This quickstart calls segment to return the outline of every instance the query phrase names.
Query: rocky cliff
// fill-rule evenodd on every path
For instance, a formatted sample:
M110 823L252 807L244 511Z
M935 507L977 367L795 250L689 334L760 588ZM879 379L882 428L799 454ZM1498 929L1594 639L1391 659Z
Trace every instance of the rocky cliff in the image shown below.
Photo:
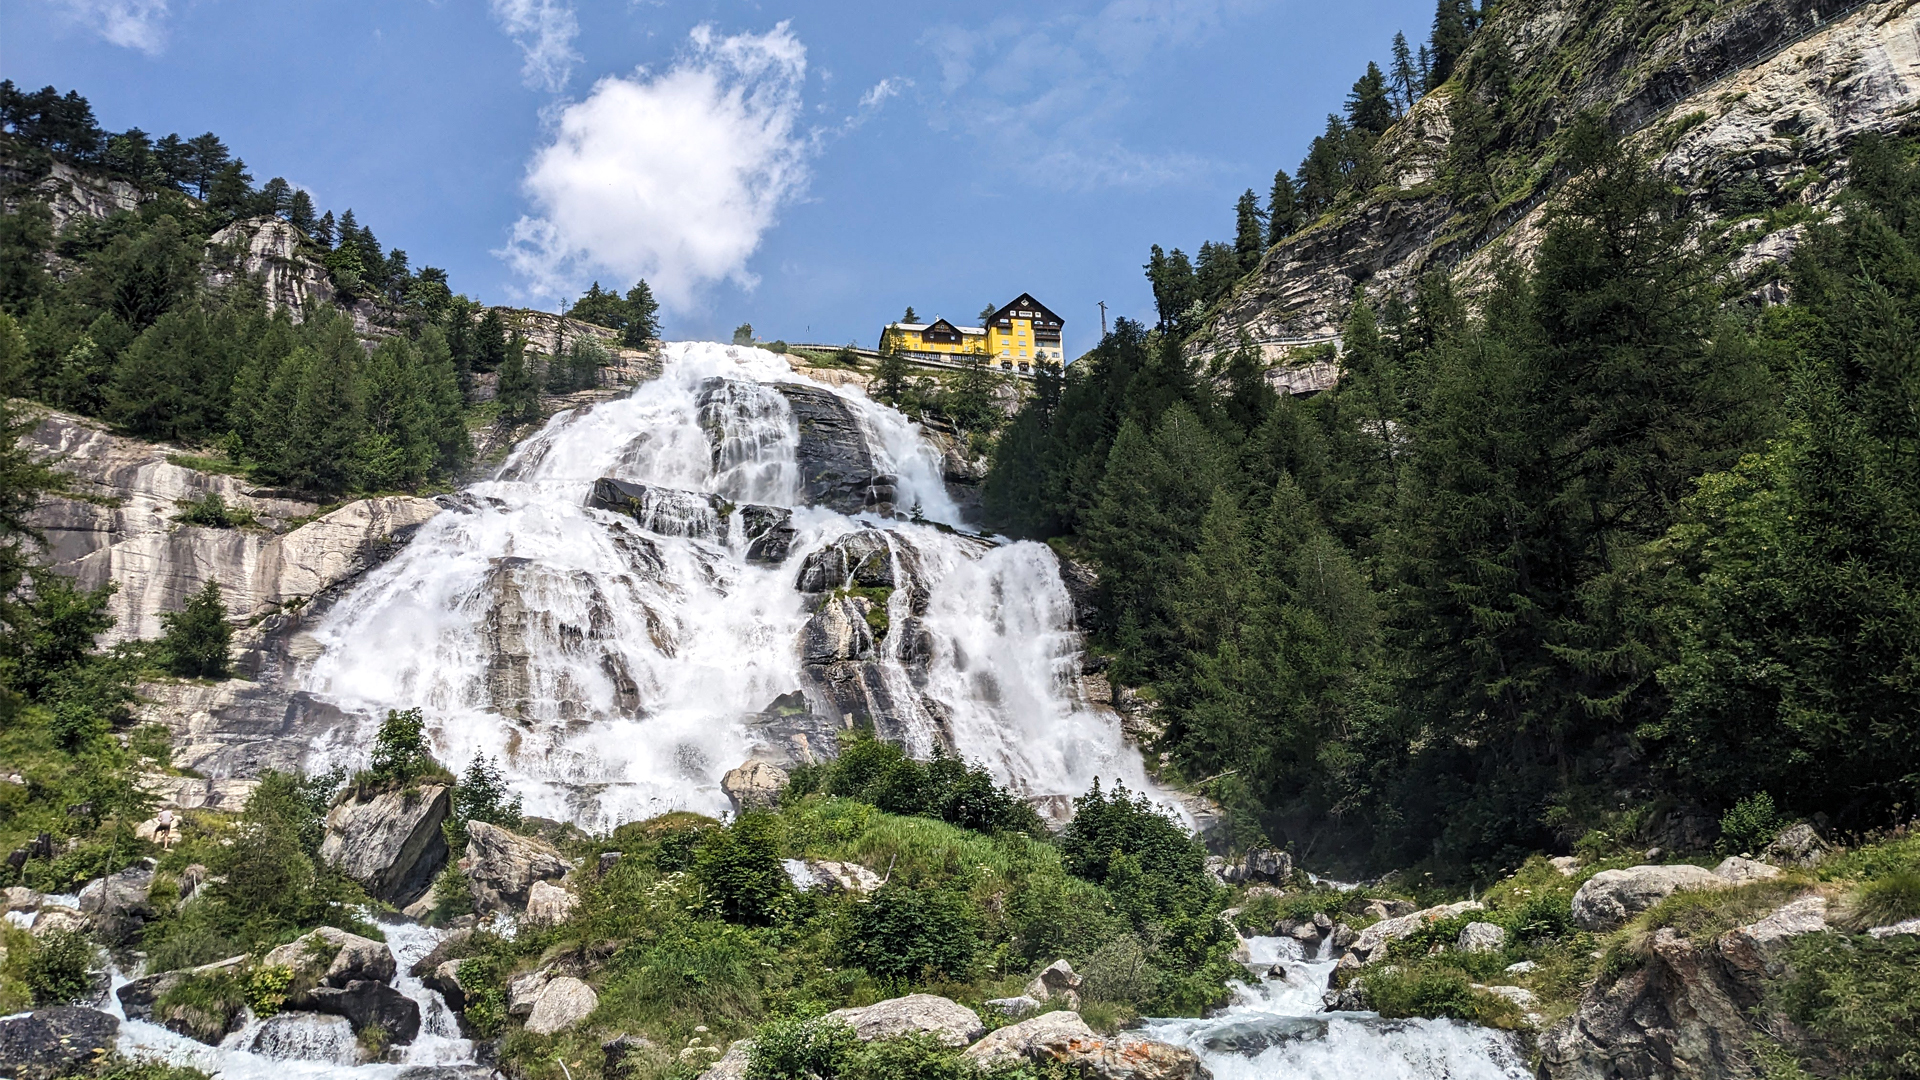
M1258 268L1214 309L1193 343L1202 356L1233 345L1243 332L1260 344L1270 363L1282 364L1307 345L1336 340L1356 285L1373 296L1408 296L1419 277L1432 270L1451 271L1470 292L1499 252L1528 253L1538 241L1544 209L1558 189L1558 136L1583 112L1597 109L1699 200L1709 219L1751 218L1736 231L1736 271L1764 282L1798 233L1767 228L1756 211L1795 206L1817 213L1827 210L1845 178L1844 144L1863 131L1897 131L1920 111L1920 14L1911 0L1748 0L1692 7L1668 3L1597 4L1587 0L1529 0L1500 6L1474 38L1464 68L1499 41L1510 50L1514 75L1488 153L1499 160L1497 201L1458 197L1444 175L1452 139L1449 106L1468 89L1459 76L1426 96L1380 140L1381 184L1330 212L1267 253ZM1323 377L1286 376L1309 390L1331 383Z

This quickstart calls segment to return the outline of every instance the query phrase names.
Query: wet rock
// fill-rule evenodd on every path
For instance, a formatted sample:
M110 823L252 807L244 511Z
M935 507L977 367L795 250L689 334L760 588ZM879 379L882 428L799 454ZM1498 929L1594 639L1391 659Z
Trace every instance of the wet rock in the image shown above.
M788 773L770 762L762 760L751 760L727 772L722 778L721 787L731 802L736 813L775 806L789 779Z
M716 494L659 487L611 478L602 478L596 481L588 497L587 507L619 513L632 518L646 531L665 536L685 537L726 543L730 505Z
M0 1020L0 1073L14 1080L55 1080L84 1072L84 1067L100 1060L115 1047L120 1020L97 1010L77 1007L55 1007Z
M1669 865L1645 865L1599 872L1581 886L1572 899L1573 922L1582 929L1598 931L1615 929L1631 917L1652 907L1676 891L1725 888L1729 881L1701 867L1684 864Z
M806 556L797 575L796 588L802 593L823 593L850 586L866 588L893 588L896 584L891 551L886 534L877 530L861 529L849 533Z
M1461 930L1456 946L1462 951L1470 953L1485 953L1501 951L1505 946L1507 934L1504 928L1494 924L1483 922L1471 922Z
M548 1035L576 1026L598 1007L597 993L582 980L568 976L560 976L549 981L535 1000L525 1025L528 1032L537 1035Z
M803 662L810 667L825 666L868 659L874 653L874 636L866 616L873 606L867 598L858 596L834 596L826 599L801 631L801 652Z
M981 1069L992 1069L1021 1064L1060 1060L1074 1041L1092 1041L1098 1037L1075 1011L1057 1010L1001 1028L989 1033L967 1048L963 1056Z
M858 895L866 895L878 889L882 883L882 877L865 867L855 863L826 860L808 859L804 860L783 860L783 867L795 888L804 891L818 889L830 892L846 892Z
M362 885L372 896L403 908L426 895L449 855L441 826L449 811L449 786L425 785L411 790L390 790L348 799L331 808L326 818L326 832L320 852L322 858Z
M383 982L356 979L342 987L320 986L288 1002L303 1009L346 1017L357 1036L374 1026L383 1032L389 1045L407 1045L417 1037L420 1029L420 1016L418 1003Z
M762 712L749 715L746 719L749 735L756 744L755 755L785 769L801 764L811 764L830 760L838 755L841 724L833 718L813 712L804 693L796 691L778 697Z
M1044 1002L1051 1001L1062 1001L1067 1008L1077 1012L1081 1001L1077 992L1084 979L1075 973L1068 961L1062 959L1055 961L1040 972L1025 988L1025 996Z
M1714 874L1733 884L1743 884L1780 877L1782 873L1778 868L1740 856L1731 856L1724 860L1713 869Z
M237 969L245 965L249 958L245 954L190 969L163 972L130 981L117 989L115 994L127 1019L155 1022L171 1030L210 1045L217 1045L225 1035L241 1026L242 1014L238 1006L216 1017L197 1009L160 1008L158 1002L188 977L210 975Z
M431 951L413 964L409 970L411 977L424 978L452 957L452 954L462 949L472 938L474 931L470 928L461 928L450 931L437 942Z
M1328 1021L1314 1017L1258 1015L1212 1028L1202 1043L1208 1051L1252 1057L1269 1048L1291 1042L1315 1040L1324 1037L1328 1028Z
M519 836L505 829L481 821L472 821L468 827L469 840L465 856L459 862L459 868L467 876L476 910L484 914L524 907L534 881L560 879L570 868L556 848L542 840Z
M752 505L739 507L741 526L746 544L745 557L748 561L769 565L782 565L790 555L796 532L791 522L791 511L787 508Z
M28 931L36 938L55 932L84 932L90 928L90 919L77 909L64 906L43 903L33 918Z
M1824 860L1831 851L1830 847L1809 824L1803 822L1791 826L1781 832L1769 845L1763 854L1764 858L1774 863L1805 868L1814 867Z
M957 1048L968 1045L985 1033L985 1026L974 1011L945 998L926 994L915 994L884 1001L861 1008L841 1009L828 1014L847 1023L862 1041L884 1040L921 1032L929 1033L944 1045Z
M108 945L116 946L130 942L155 913L148 900L155 874L153 860L143 860L108 876L91 881L79 891L80 912L89 917L90 924L98 937Z
M386 944L329 927L321 927L289 943L269 951L263 959L264 965L287 967L293 971L296 984L319 985L339 989L357 981L386 983L395 976L397 965L392 953Z
M456 959L441 962L421 979L428 988L440 994L450 1009L457 1014L463 1014L465 1010L465 986L460 980L459 972L464 961Z
M490 1066L473 1064L475 1065L425 1065L406 1068L395 1074L394 1080L506 1080L505 1074Z
M554 926L566 922L578 905L578 898L566 889L543 880L534 882L529 891L524 920L530 926Z
M254 1034L249 1048L253 1053L277 1061L316 1061L339 1065L357 1065L361 1056L351 1022L343 1016L303 1011L285 1011L266 1019Z
M1366 992L1364 980L1356 978L1350 981L1345 987L1330 989L1322 997L1324 1007L1330 1011L1369 1011L1371 1007Z
M878 473L862 428L848 404L826 389L810 385L780 383L772 387L787 399L799 429L799 443L796 452L806 503L852 515L869 509L887 514L893 510L895 478Z

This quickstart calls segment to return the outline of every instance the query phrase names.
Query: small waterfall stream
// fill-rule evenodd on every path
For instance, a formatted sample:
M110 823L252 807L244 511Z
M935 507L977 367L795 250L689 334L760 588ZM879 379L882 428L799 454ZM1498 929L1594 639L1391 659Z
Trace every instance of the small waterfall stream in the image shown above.
M1125 743L1116 717L1077 700L1079 642L1052 551L1036 543L995 544L959 533L960 516L942 481L939 456L907 418L851 389L835 389L901 515L849 514L805 503L800 423L778 384L804 383L782 358L759 350L700 343L668 345L664 375L613 401L556 416L488 481L473 485L335 609L316 632L323 651L304 676L307 690L363 720L314 753L318 767L362 765L372 727L387 709L423 707L438 754L457 770L481 753L498 759L529 812L600 829L678 808L718 815L729 807L719 780L757 749L748 719L808 684L798 641L812 611L795 578L805 555L860 529L884 529L900 572L922 589L896 588L887 604L891 624L925 631L885 636L863 674L865 692L886 703L891 735L922 756L944 742L1023 794L1059 804L1101 777L1147 787L1139 754ZM792 552L776 566L749 559L743 529L719 515L745 503L792 509ZM586 506L594 482L603 476L648 486L642 520Z

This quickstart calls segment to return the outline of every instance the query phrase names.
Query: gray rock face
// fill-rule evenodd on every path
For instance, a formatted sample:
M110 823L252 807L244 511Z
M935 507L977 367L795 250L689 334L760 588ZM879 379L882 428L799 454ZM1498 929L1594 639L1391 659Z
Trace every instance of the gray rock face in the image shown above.
M952 1047L967 1046L985 1033L985 1026L974 1011L943 997L925 994L915 994L884 1001L861 1008L841 1009L828 1014L845 1022L862 1041L884 1040L922 1032L931 1034L943 1044Z
M1600 931L1615 929L1629 918L1652 907L1677 890L1726 888L1728 880L1698 866L1678 864L1657 866L1647 865L1599 872L1576 891L1572 903L1573 922L1583 929Z
M155 913L148 900L154 876L154 865L151 860L144 860L110 875L90 882L79 892L80 911L89 917L95 933L110 946L129 942Z
M1070 1045L1077 1041L1090 1042L1098 1037L1076 1012L1058 1009L991 1032L967 1049L963 1055L978 1067L988 1069L1059 1058L1069 1052Z
M426 894L448 857L447 847L441 827L448 813L450 789L442 785L426 785L411 791L386 791L364 798L349 799L332 808L326 819L326 833L320 852L322 858L361 884L374 897L404 908Z
M1727 931L1716 944L1726 970L1756 1001L1761 996L1765 980L1780 977L1786 968L1781 956L1796 937L1827 930L1825 897L1809 896L1790 902L1766 917L1751 924Z
M789 780L787 772L770 762L756 759L748 761L726 773L721 780L721 789L732 802L736 813L751 809L766 808L776 805L780 794Z
M0 1072L14 1080L50 1080L77 1075L103 1053L114 1049L120 1024L119 1019L97 1010L73 1007L55 1007L0 1021Z
M1620 1077L1726 1077L1746 1075L1747 1050L1754 1033L1721 974L1713 950L1701 948L1663 927L1650 938L1646 963L1609 984L1590 988L1573 1015L1547 1028L1539 1037L1542 1071L1553 1080L1608 1080Z
M1790 826L1779 834L1767 847L1764 857L1773 862L1805 868L1816 866L1830 853L1831 848L1810 825L1803 822Z
M891 552L886 533L868 529L851 532L807 555L803 561L796 582L796 588L802 593L823 593L849 586L868 588L892 588L896 584Z
M354 981L389 982L396 974L397 964L390 949L383 943L329 927L322 927L268 952L262 962L268 966L284 966L294 971L296 981L343 989Z
M360 980L347 983L345 987L320 986L289 1002L299 1008L346 1017L357 1035L376 1025L386 1036L390 1045L407 1045L417 1037L420 1029L420 1016L418 1003L383 982Z
M787 559L795 534L791 521L791 511L782 507L730 504L719 495L658 487L604 477L596 482L587 505L631 517L644 530L659 535L709 540L722 545L731 543L736 511L748 560L776 566Z
M787 399L797 423L800 437L797 455L805 502L850 514L870 510L888 514L893 510L895 477L879 473L867 445L865 434L852 410L834 393L818 386L782 383L773 387Z
M1504 928L1494 924L1483 922L1472 922L1463 928L1457 942L1457 947L1464 952L1474 953L1497 952L1505 947L1507 934Z
M866 895L878 889L883 882L880 875L865 867L855 863L815 859L783 859L783 868L795 888L803 891L818 890Z
M1223 859L1217 870L1217 876L1227 884L1260 883L1271 885L1284 885L1292 878L1293 861L1290 853L1272 848L1254 848L1238 859L1227 860Z
M546 881L535 881L529 890L524 922L533 926L554 926L568 921L578 904L578 897L561 887Z
M476 910L484 913L510 910L524 906L534 881L559 879L570 868L558 851L545 841L519 836L507 830L484 822L474 821L468 827L469 841L465 857L459 861L459 867L468 877Z
M862 596L834 596L825 599L801 632L801 655L803 663L813 668L865 660L872 657L875 643L873 631L866 618L874 606L873 602Z
M535 1002L526 1023L526 1031L538 1035L549 1035L576 1025L592 1013L598 1006L597 995L587 983L569 976L561 976L553 979L543 988Z

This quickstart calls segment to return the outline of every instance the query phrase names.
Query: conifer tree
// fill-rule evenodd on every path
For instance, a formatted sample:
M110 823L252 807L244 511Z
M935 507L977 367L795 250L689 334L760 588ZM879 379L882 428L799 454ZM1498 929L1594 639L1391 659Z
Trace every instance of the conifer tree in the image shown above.
M1386 78L1376 63L1369 62L1363 75L1353 84L1346 103L1348 125L1355 130L1378 136L1391 126L1395 115Z
M1277 245L1297 231L1300 226L1300 212L1293 181L1286 170L1282 169L1276 172L1270 194L1267 209L1269 227L1268 246Z
M355 398L364 354L345 316L329 315L319 319L313 338L314 348L304 355L284 442L273 468L282 481L305 490L334 493L346 488L362 423L362 404Z
M1429 70L1426 89L1431 89L1447 81L1460 57L1465 53L1469 40L1478 19L1470 0L1437 0L1430 40Z
M539 396L536 378L525 357L525 342L517 336L507 345L505 361L499 367L496 394L503 420L513 423L529 422L537 417Z
M210 577L201 589L189 598L181 611L161 614L161 620L166 632L160 645L169 670L182 677L221 679L227 677L232 630L226 621L227 612L218 582Z
M1404 33L1396 32L1392 45L1390 84L1395 95L1399 113L1404 113L1411 108L1424 90L1424 78L1419 74Z
M1247 189L1236 203L1236 231L1235 250L1242 273L1249 272L1257 266L1266 247L1266 215L1262 210L1257 196L1252 189Z
M489 372L499 370L509 356L509 347L505 323L497 308L488 308L482 315L473 331L473 367L474 371Z
M646 281L640 280L626 293L627 323L622 334L622 344L631 348L642 348L657 340L660 332L659 315L659 305Z
M316 227L315 208L310 195L304 190L295 190L288 201L287 216L290 223L310 236L314 234Z
M329 210L323 214L313 231L313 238L323 249L331 250L335 243L336 225L333 213Z
M873 385L876 398L897 405L903 400L906 392L909 367L905 357L896 342L890 338L881 349L880 361L876 371Z

